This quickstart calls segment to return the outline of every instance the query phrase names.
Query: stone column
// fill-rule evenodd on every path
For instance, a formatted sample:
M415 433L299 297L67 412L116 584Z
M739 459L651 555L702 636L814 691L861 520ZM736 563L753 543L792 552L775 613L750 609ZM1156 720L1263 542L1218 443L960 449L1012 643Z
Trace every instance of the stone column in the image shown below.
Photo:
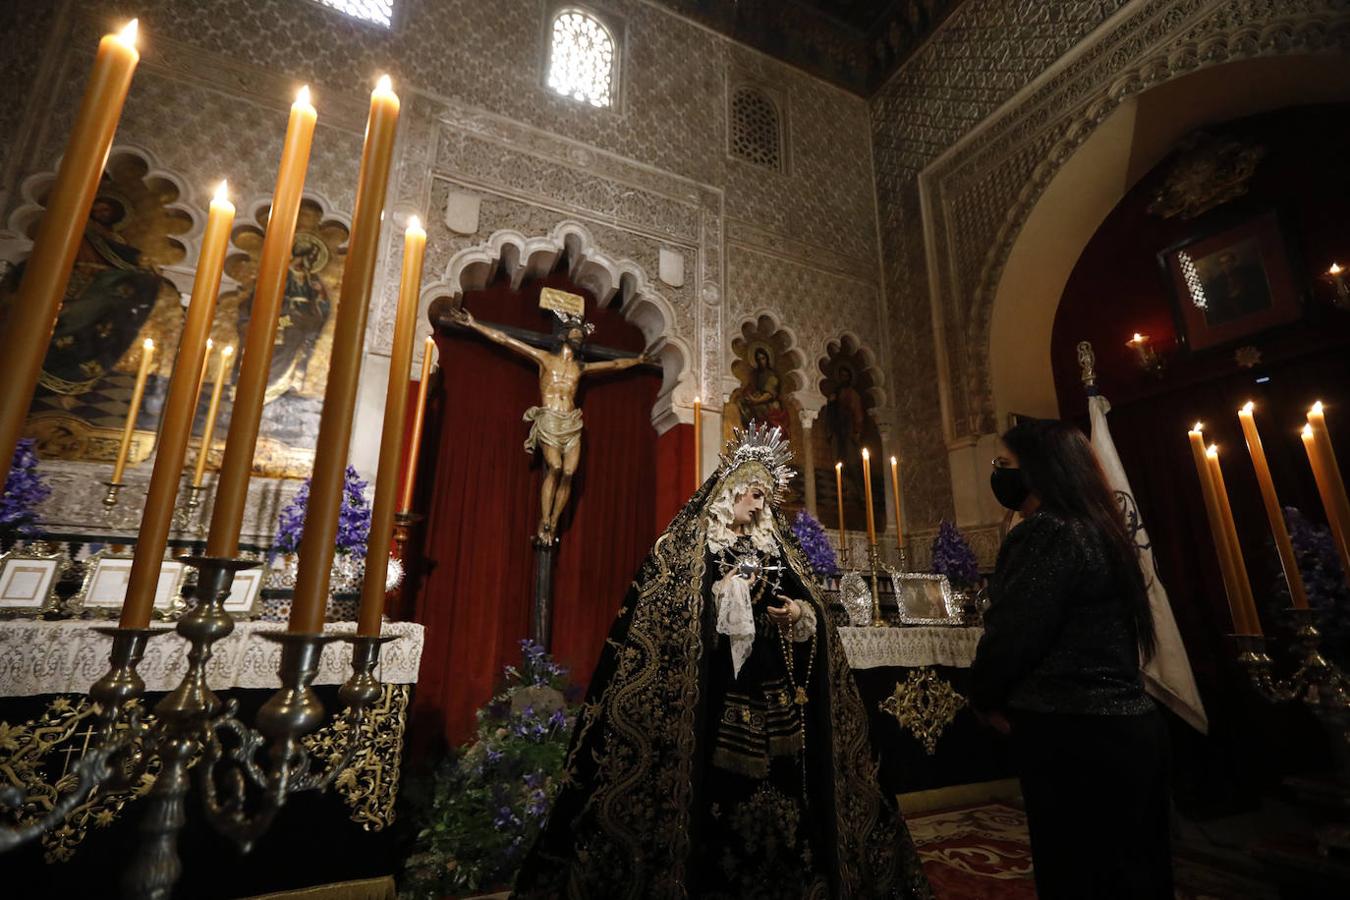
M802 458L800 462L805 488L805 502L808 512L818 519L817 509L814 464L813 433L813 425L820 411L804 409L799 413L803 431L803 439Z

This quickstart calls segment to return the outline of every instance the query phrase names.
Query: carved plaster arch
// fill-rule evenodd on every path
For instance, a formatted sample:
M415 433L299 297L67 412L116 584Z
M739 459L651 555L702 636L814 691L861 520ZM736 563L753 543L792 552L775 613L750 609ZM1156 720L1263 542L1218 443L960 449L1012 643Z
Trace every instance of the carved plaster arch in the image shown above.
M1050 185L1080 149L1126 103L1155 88L1195 72L1241 60L1350 52L1350 17L1332 0L1297 0L1272 13L1271 4L1245 0L1135 0L1091 39L1078 47L930 165L920 176L945 434L949 443L996 430L995 403L990 375L990 343L995 304L1009 259L1026 223Z
M661 362L664 377L652 415L653 424L661 433L679 421L675 408L689 406L697 390L697 359L690 336L676 334L676 311L639 264L630 259L612 257L601 248L585 225L572 219L557 223L546 236L528 236L512 228L495 231L486 241L453 254L439 279L424 286L420 297L424 315L435 300L448 297L458 304L466 292L485 288L500 274L505 274L512 288L517 290L526 279L546 276L565 257L570 279L593 294L601 307L618 308L626 320L642 331L648 352Z
M175 170L163 166L152 151L139 145L122 142L111 147L104 169L121 159L129 157L139 160L147 170L141 179L146 182L167 181L177 192L177 199L163 205L164 209L182 214L192 223L186 232L165 236L168 241L182 248L184 258L164 268L163 273L185 299L190 293L206 222L206 211L214 186L192 186L191 180ZM21 181L19 188L20 201L6 219L4 232L0 234L0 260L13 265L27 258L32 248L32 235L45 210L40 198L55 179L61 159L57 159L50 169L30 174ZM200 204L191 201L200 196Z
M851 330L844 330L835 338L827 340L815 358L815 368L809 389L820 399L820 405L815 408L817 412L825 406L826 399L820 388L831 356L840 352L857 353L864 365L864 370L871 378L871 386L864 395L870 402L869 409L883 435L888 436L892 425L890 404L891 398L886 385L885 367L881 363L872 347Z

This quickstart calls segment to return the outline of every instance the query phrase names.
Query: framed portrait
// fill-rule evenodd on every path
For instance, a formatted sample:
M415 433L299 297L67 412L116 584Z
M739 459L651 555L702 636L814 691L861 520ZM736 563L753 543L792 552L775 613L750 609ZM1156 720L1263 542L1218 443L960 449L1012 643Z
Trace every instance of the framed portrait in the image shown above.
M1297 320L1301 315L1299 291L1275 210L1184 242L1159 253L1159 260L1173 289L1179 333L1192 350L1201 350L1235 341L1266 329Z
M97 615L113 616L120 612L125 599L134 556L129 554L117 554L101 550L90 556L86 563L85 575L79 591L67 602L67 611L76 614L87 612ZM160 616L168 616L179 601L177 597L185 572L185 566L179 560L161 560L153 607Z
M0 616L36 616L58 611L60 606L55 589L67 562L60 553L44 554L30 548L12 550L0 556Z
M903 624L922 625L955 625L961 623L961 611L954 597L949 581L945 575L892 572L891 577L896 595L899 621Z

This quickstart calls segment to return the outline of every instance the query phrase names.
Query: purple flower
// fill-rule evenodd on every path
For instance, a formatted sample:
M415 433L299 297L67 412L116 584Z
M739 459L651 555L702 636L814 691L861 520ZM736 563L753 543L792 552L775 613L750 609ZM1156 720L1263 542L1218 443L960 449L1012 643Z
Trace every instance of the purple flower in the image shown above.
M335 545L338 552L364 557L371 520L371 509L365 498L367 483L362 480L354 467L348 466L346 470L342 502L339 512L338 530ZM301 544L311 479L305 479L297 493L281 512L272 550L276 552L289 553L297 552Z
M563 709L559 708L549 717L549 724L552 728L559 729L566 727L566 716Z
M491 764L495 764L501 760L504 754L500 751L495 749L488 749L486 752L486 761Z
M953 523L943 520L940 524L938 533L932 544L933 570L935 574L946 575L953 588L962 589L972 587L980 581L980 575L975 555L969 544Z
M38 458L34 450L36 440L26 437L17 443L3 496L0 500L0 532L16 531L22 534L32 533L36 522L37 508L50 494L51 490L38 470Z
M834 549L824 528L819 521L805 509L797 513L792 522L792 530L802 548L810 565L819 577L831 577L839 574L837 558Z

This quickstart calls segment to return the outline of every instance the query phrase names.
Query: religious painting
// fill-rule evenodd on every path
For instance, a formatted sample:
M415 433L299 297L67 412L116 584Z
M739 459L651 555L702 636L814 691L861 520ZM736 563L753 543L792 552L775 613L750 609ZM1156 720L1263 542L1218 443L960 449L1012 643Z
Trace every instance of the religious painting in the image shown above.
M332 349L333 331L349 231L346 225L329 216L317 202L307 199L301 203L279 314L254 464L255 473L275 477L304 477L310 474ZM231 239L235 251L226 261L225 272L239 287L222 295L217 310L217 331L212 337L240 346L252 316L253 299L269 208L263 207L252 220L237 225ZM207 465L218 466L224 446L216 446ZM219 434L228 426L229 412L223 408Z
M827 356L819 365L820 389L827 401L812 430L817 512L822 524L833 529L839 528L838 497L835 463L842 462L842 481L845 529L866 531L865 485L863 475L862 448L870 451L873 512L878 533L884 532L888 526L885 510L885 497L888 486L884 452L874 414L874 370L867 362L861 349L851 337L831 343L827 348Z
M116 458L145 338L156 341L156 363L148 381L128 458L133 464L147 458L153 450L154 432L184 313L178 289L163 274L165 267L180 263L187 251L177 236L192 230L192 219L177 206L179 189L166 179L150 175L147 162L137 154L112 154L96 194L39 379L25 429L41 457L111 462ZM20 262L0 286L0 313L14 298L27 264ZM30 223L30 238L35 234L40 217Z
M1271 211L1247 221L1191 239L1158 255L1174 289L1179 332L1192 350L1200 350L1237 340L1280 324L1297 320L1301 314L1297 287L1276 213Z
M806 459L799 402L791 395L802 386L802 358L792 347L792 337L767 316L761 316L758 320L744 323L740 335L733 339L732 349L736 356L731 371L740 384L732 392L723 412L724 439L731 439L733 428L743 428L753 420L780 427L791 441L797 473L788 485L785 508L799 509L805 505L805 486L802 461Z

